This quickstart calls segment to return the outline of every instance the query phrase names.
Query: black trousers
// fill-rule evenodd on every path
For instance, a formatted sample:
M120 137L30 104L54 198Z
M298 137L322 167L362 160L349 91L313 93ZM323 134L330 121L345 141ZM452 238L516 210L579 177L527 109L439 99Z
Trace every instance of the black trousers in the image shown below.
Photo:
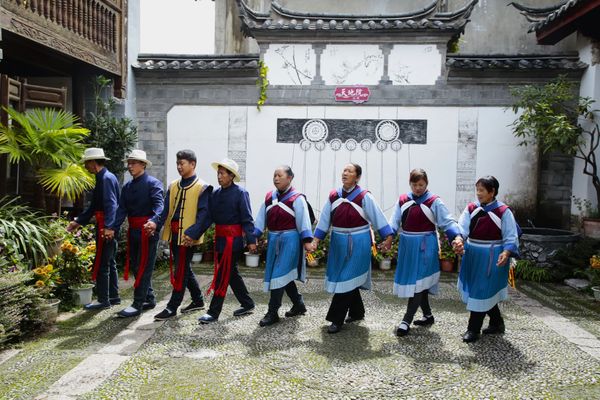
M192 249L188 247L184 247L185 251L185 263L182 290L177 292L174 288L167 306L168 309L174 311L181 305L185 292L185 287L189 290L192 302L201 303L204 301L201 289L194 273L191 268L191 262L193 255ZM173 235L172 242L173 261L175 272L177 271L177 267L179 260L179 252L180 246L176 246L177 240L176 235ZM176 272L175 275L177 277Z
M156 303L154 292L152 286L152 276L155 264L157 253L158 235L154 235L148 239L148 251L147 262L142 276L140 279L138 287L134 289L134 300L132 306L140 311L144 303ZM137 280L139 263L141 258L141 229L130 229L130 266L133 270L135 279Z
M348 316L355 319L360 319L364 318L365 310L359 287L353 290L345 293L336 293L333 297L326 318L326 320L340 326L344 323L344 319Z
M276 289L271 290L269 303L268 306L268 312L277 314L277 313L282 304L283 293L285 292L288 296L292 302L294 306L299 306L303 304L303 300L302 296L298 291L295 281L291 281L284 287Z
M232 290L236 298L240 303L242 308L250 308L254 307L254 301L249 295L249 293L241 276L239 273L237 265L238 261L242 254L242 250L237 251L233 251L229 286ZM225 298L225 296L222 297L213 295L208 312L213 318L218 318L221 312ZM217 276L216 285L218 287L223 279L222 274L222 270L220 270ZM219 253L219 263L223 255Z
M497 327L503 325L504 323L501 313L497 304L495 306L486 312L477 312L471 311L468 324L468 330L477 333L479 333L482 327L486 313L490 318L489 325L493 327Z
M428 298L428 290L423 291L418 293L415 293L413 297L409 298L406 312L403 318L403 321L410 325L412 322L417 311L420 306L424 315L431 315L431 309Z

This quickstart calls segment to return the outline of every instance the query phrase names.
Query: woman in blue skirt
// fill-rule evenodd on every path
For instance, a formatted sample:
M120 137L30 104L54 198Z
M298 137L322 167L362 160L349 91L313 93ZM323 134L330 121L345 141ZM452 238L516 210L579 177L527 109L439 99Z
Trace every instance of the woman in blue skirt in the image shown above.
M407 310L401 322L395 331L398 336L406 336L417 310L420 306L424 316L420 319L413 322L416 325L428 326L434 323L434 317L432 313L428 298L429 293L437 294L440 274L438 238L436 229L438 226L444 230L449 240L458 243L463 243L458 225L440 198L428 191L428 180L427 173L422 169L415 169L410 172L409 183L412 192L400 196L390 223L391 228L400 235L398 250L398 260L395 277L393 293L401 298L408 298Z
M328 328L328 333L338 333L344 322L351 322L364 319L365 311L359 289L369 290L371 286L371 226L378 231L381 237L386 239L381 246L385 252L391 248L392 231L383 213L370 193L357 185L363 170L358 164L346 164L342 174L342 187L331 191L328 199L322 209L318 225L315 231L313 243L313 250L332 228L325 281L325 289L334 295L326 319L332 323Z
M467 205L459 220L462 235L468 238L465 244L463 257L458 282L458 289L463 301L470 312L470 316L467 330L463 336L463 341L469 343L477 340L486 314L490 316L489 327L483 330L484 334L504 333L505 327L498 303L508 298L507 288L509 271L509 257L518 255L518 229L513 214L509 207L496 199L499 187L499 181L494 176L486 176L479 179L476 183L477 201Z
M313 237L308 205L304 195L294 189L291 184L294 176L292 169L288 166L281 166L274 171L273 182L276 189L268 192L256 218L254 235L258 238L262 235L266 225L268 232L268 241L267 258L264 279L264 292L271 292L268 311L259 323L260 327L271 325L279 321L278 311L282 303L284 290L293 303L292 308L284 314L288 318L306 313L306 308L294 280L305 281L306 269L304 250L310 250Z

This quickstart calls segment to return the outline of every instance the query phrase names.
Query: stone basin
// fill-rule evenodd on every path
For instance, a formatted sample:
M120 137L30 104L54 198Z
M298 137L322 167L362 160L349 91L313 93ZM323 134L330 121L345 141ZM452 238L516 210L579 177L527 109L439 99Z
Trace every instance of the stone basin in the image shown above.
M520 251L522 259L532 260L539 264L548 264L559 249L571 248L573 244L580 240L581 235L567 230L544 228L523 227L523 234L520 239Z

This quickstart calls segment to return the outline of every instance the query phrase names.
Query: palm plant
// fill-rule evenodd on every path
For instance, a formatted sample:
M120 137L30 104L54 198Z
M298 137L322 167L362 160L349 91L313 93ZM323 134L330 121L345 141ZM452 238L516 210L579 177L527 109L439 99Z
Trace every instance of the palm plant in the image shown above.
M48 108L27 110L24 114L11 108L6 109L13 123L8 126L0 125L0 154L7 154L10 163L24 162L30 165L40 186L40 192L36 198L40 207L45 208L43 192L44 189L60 198L65 197L72 200L93 186L93 177L78 164L85 149L84 140L89 133L88 129L82 127L77 121L77 117L67 111Z

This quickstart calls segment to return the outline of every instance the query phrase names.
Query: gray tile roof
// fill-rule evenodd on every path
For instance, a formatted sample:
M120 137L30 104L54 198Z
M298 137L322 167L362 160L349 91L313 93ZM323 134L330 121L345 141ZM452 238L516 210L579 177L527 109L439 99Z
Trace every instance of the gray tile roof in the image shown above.
M134 69L147 70L208 70L238 70L257 69L259 58L258 54L240 55L170 55L148 54L139 54L137 63L132 66Z
M446 67L453 69L488 70L494 69L499 70L580 70L586 69L588 65L580 60L577 55L555 55L551 56L547 55L513 55L509 56L505 55L488 55L484 56L476 55L448 55L446 61Z
M588 0L564 0L556 5L548 7L537 8L524 6L515 2L508 3L517 9L532 23L529 28L528 32L536 32L544 29L548 25L562 16L574 7L579 6L590 1Z
M291 10L280 5L277 0L272 0L269 12L261 12L251 9L244 0L237 0L243 32L248 36L253 36L258 33L270 32L274 33L283 31L308 32L320 31L341 34L352 32L359 32L381 30L388 32L441 31L460 32L469 20L469 16L478 0L468 0L463 8L450 12L439 12L441 0L434 0L427 6L411 12L396 14L375 14L369 15L310 13Z

